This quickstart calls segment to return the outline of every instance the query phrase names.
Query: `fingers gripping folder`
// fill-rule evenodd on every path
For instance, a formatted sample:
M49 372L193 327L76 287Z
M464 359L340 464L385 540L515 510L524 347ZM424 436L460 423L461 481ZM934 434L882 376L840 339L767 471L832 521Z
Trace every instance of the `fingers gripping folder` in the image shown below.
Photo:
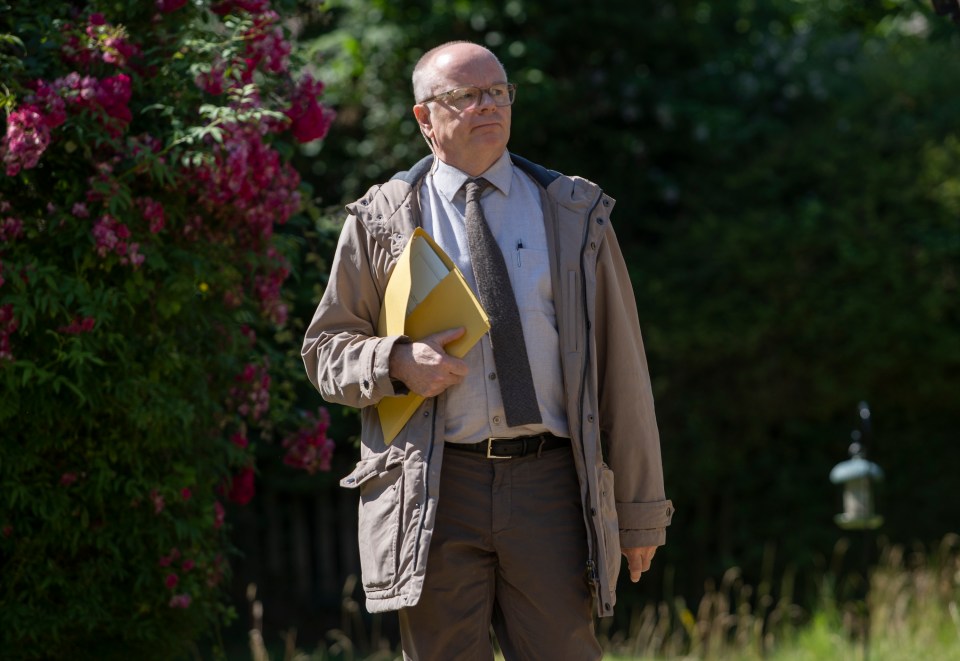
M463 336L444 347L450 355L461 358L471 349L490 328L489 318L460 271L449 257L422 228L416 228L403 251L388 281L378 324L378 336L405 335L415 341L435 333L453 328L464 327L466 331ZM400 396L384 397L377 406L385 443L389 445L425 398L413 392Z

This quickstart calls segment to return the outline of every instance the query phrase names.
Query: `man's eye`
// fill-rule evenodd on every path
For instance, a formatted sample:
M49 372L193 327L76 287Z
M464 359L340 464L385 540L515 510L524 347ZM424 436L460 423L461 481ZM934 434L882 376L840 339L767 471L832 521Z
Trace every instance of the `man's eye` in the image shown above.
M478 91L474 88L462 88L454 91L451 95L452 101L473 101L477 97Z
M507 90L505 87L501 87L493 87L489 89L489 92L492 98L501 98L507 94Z

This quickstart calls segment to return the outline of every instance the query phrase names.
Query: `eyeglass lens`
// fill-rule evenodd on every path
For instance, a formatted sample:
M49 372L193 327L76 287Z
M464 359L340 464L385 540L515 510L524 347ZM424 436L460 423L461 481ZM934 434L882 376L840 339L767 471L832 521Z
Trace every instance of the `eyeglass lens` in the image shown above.
M455 89L448 93L449 102L460 110L464 110L482 102L482 97L484 93L488 94L495 105L500 106L507 106L513 103L515 95L515 86L507 84L493 85L486 89L475 87L470 87Z

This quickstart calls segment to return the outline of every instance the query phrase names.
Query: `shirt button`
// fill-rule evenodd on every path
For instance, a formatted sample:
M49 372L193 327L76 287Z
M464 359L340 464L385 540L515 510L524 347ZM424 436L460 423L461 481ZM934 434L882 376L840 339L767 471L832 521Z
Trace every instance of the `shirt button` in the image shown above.
M493 423L497 425L499 425L501 421L501 417L499 416L494 416L492 419Z
M495 380L496 378L496 374L495 372L491 372L490 374L489 372L488 378L491 380Z

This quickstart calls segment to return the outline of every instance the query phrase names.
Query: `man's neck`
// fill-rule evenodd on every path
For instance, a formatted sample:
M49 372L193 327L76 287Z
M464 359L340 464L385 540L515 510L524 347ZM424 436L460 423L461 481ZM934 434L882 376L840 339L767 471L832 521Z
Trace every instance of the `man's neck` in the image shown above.
M501 158L504 152L496 154L493 158L487 158L482 160L478 159L446 160L440 153L435 155L440 161L465 173L471 177L477 177L485 172Z

